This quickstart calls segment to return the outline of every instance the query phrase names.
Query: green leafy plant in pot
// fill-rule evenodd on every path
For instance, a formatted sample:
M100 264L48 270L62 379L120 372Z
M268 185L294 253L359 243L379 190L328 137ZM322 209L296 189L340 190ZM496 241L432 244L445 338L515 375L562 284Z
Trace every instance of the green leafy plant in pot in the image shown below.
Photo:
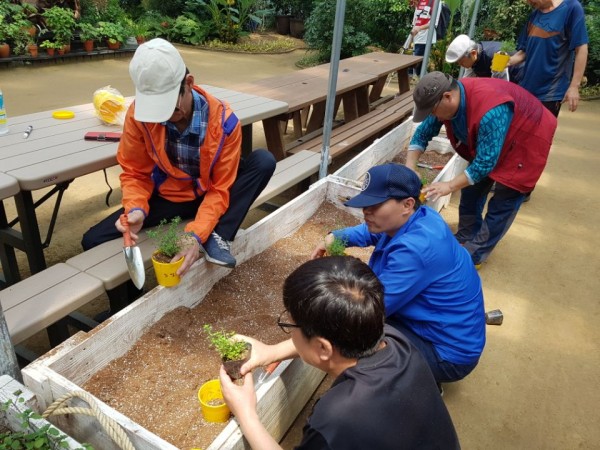
M70 45L76 25L72 10L56 6L55 6L44 11L42 15L44 18L48 29L54 33L54 39L55 41L64 45Z
M500 72L504 71L508 62L510 58L510 54L515 52L515 44L511 41L503 41L501 45L500 50L494 54L492 61L491 68L492 72Z
M326 251L328 256L346 256L345 251L347 247L347 240L338 237L334 237L333 241L328 245L326 247Z
M156 228L147 231L148 236L156 243L157 249L152 256L152 260L157 280L160 285L168 287L177 285L181 278L176 273L183 262L184 258L182 257L175 262L171 262L174 256L181 251L183 241L189 234L182 231L179 227L182 219L178 216L169 221L163 218Z
M79 36L81 41L83 42L84 48L87 52L93 51L93 47L94 41L97 41L101 36L98 28L92 24L88 23L79 23Z
M220 356L226 372L232 380L236 380L242 378L240 371L241 366L249 359L251 352L251 344L247 342L233 339L235 332L218 331L214 331L211 325L205 324L202 329L206 334L212 348L216 350Z

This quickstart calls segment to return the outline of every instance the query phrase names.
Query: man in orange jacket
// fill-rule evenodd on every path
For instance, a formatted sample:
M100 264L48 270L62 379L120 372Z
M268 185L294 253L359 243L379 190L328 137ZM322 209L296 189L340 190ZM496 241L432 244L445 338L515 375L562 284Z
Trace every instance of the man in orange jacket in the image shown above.
M266 150L255 150L247 157L241 158L241 124L228 104L214 97L196 85L177 49L164 39L154 39L137 48L129 68L131 77L136 87L136 99L127 112L117 157L123 171L120 177L123 196L123 207L86 232L81 243L85 250L119 237L124 230L119 221L119 216L126 211L134 242L141 228L156 226L161 220L179 216L184 219L192 219L184 229L192 236L174 260L184 257L184 261L177 273L184 275L202 252L209 262L231 268L237 263L230 251L230 245L250 207L267 184L275 169L275 158Z

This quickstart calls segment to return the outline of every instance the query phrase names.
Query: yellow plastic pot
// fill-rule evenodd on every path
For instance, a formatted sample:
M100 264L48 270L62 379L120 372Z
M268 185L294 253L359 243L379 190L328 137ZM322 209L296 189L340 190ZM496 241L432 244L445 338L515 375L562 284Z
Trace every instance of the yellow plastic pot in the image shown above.
M155 259L155 254L152 255L152 261L156 276L157 282L161 285L167 287L171 287L176 285L180 282L180 278L176 273L179 268L182 264L184 259L182 256L178 261L170 263L163 263Z
M230 415L230 411L223 398L219 379L214 379L203 384L198 391L198 397L200 404L202 413L205 420L211 422L228 422ZM221 404L215 405L210 403L215 403L215 399L218 403L219 399Z
M491 69L494 72L500 72L504 71L508 62L511 56L504 52L498 52L496 53L495 53L492 60Z

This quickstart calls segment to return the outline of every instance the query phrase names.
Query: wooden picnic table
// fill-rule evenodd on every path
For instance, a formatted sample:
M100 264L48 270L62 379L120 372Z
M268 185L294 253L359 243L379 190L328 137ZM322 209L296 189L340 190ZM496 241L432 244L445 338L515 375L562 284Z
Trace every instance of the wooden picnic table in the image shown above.
M288 113L264 119L263 124L268 148L279 161L285 157L285 147L280 122L289 120L290 115L294 120L294 128L297 135L301 126L300 111L311 111L306 123L306 134L321 129L323 124L329 79L330 64L324 64L291 73L233 86L235 90L253 93L282 101L289 105ZM349 122L369 112L374 101L380 98L389 74L394 72L398 74L399 93L408 92L409 86L408 69L419 63L423 58L413 56L378 52L340 60L336 89L336 110L340 103L343 103L344 121Z
M0 173L5 173L17 181L19 190L14 195L18 217L0 228L0 244L4 249L6 245L26 252L31 273L36 273L46 268L43 250L49 245L63 193L74 179L115 165L118 143L105 141L85 141L84 136L87 131L120 131L120 127L104 125L96 116L93 103L65 108L75 113L74 119L60 120L52 117L52 111L48 111L9 118L9 134L0 137ZM228 101L242 124L244 142L251 147L251 124L288 111L287 103L257 95L204 85L204 89L221 99ZM57 195L53 214L46 239L42 242L35 208L55 195ZM32 191L52 187L40 200L34 202ZM33 125L33 131L27 139L22 136L28 125ZM13 228L18 222L20 230Z

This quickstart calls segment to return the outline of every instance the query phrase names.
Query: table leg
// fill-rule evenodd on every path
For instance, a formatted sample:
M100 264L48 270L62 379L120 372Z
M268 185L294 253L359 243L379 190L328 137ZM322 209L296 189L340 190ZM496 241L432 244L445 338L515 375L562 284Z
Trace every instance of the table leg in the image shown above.
M322 101L313 105L313 110L308 121L306 133L309 133L318 129L322 127L324 119L326 102Z
M15 201L19 218L20 225L23 238L23 242L24 250L27 255L30 269L32 274L40 272L46 268L46 264L34 204L31 191L20 191L15 197Z
M347 123L358 118L359 114L358 113L357 98L356 91L355 90L344 93L342 96L344 115L344 121Z
M369 94L369 90L368 86L362 86L357 88L356 92L357 108L359 117L369 113L371 109L370 104Z
M267 148L275 157L277 161L282 160L285 156L285 152L282 133L279 124L279 117L271 117L262 121L266 140Z
M387 81L388 75L387 73L386 75L382 76L374 83L370 93L369 98L370 103L372 103L381 98L381 95Z
M410 84L409 79L408 68L406 68L397 71L398 78L399 92L401 94L406 92L410 90Z
M15 232L9 228L3 201L0 201L0 262L4 276L4 280L0 279L0 286L5 287L14 284L20 280L20 276L16 259L14 248L6 242L5 237L7 238Z
M242 156L247 156L251 154L253 150L252 144L253 140L253 135L252 124L249 124L242 126Z

